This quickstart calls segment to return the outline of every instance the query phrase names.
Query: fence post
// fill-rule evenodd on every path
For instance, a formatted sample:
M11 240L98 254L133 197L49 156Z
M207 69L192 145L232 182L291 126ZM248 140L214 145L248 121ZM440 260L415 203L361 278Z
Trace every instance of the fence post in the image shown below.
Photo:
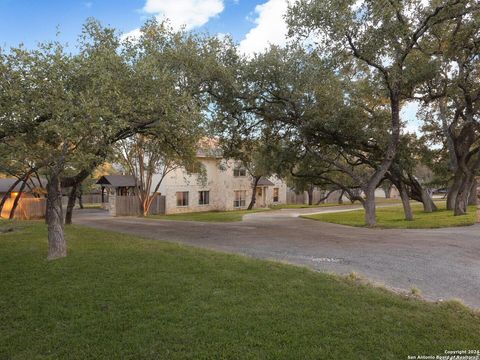
M112 216L116 216L117 212L116 205L116 194L114 193L109 195L109 200L108 204L109 214Z

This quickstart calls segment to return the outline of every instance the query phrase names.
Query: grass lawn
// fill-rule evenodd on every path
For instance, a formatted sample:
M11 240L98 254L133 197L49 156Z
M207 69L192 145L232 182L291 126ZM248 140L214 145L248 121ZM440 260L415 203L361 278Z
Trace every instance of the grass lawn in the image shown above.
M244 215L252 213L264 211L268 211L270 209L258 208L259 209L245 210L223 211L195 212L178 214L164 215L150 215L149 218L168 220L188 221L211 222L229 222L242 221Z
M270 208L275 210L284 209L293 209L310 208L327 207L336 206L357 205L361 205L358 201L353 204L349 201L345 201L341 204L336 203L338 202L330 203L324 203L316 205L300 204L282 204L274 205L270 206ZM379 203L400 203L400 199L394 199L376 198L376 202Z
M83 204L84 209L102 209L102 204L100 203L90 203L86 204Z
M453 216L453 212L445 209L445 202L437 202L439 210L432 213L425 213L421 204L416 203L411 206L414 214L414 221L408 221L404 220L404 215L402 205L382 208L377 208L377 227L384 228L434 228L473 225L476 221L476 207L471 205L468 209L468 214L464 216ZM304 218L352 226L364 226L364 209L352 211L324 214L309 215L301 216Z
M73 226L67 228L69 257L51 262L46 261L46 228L42 223L19 223L20 228L12 232L0 234L0 359L323 359L404 359L413 354L441 355L447 349L477 349L479 344L480 315L454 302L434 304L399 296L384 290L360 284L354 280L313 272L304 268L224 254L108 232Z
M311 208L327 207L345 205L349 205L349 203L347 204L329 203L325 203L323 204L316 205L300 204L283 204L271 205L270 208L274 210L287 209L292 209Z

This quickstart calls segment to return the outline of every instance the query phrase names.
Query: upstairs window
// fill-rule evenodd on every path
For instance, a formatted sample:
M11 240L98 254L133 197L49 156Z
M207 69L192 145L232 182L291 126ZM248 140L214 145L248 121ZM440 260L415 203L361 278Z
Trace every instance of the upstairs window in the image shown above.
M234 177L245 177L246 175L246 169L242 166L240 165L236 165L233 170L233 173Z
M176 192L176 203L177 207L184 207L188 206L188 192Z
M199 191L199 199L198 204L201 205L208 205L209 203L209 191Z
M197 174L201 172L203 165L199 162L195 162L193 163L187 164L185 168L187 172L188 173L193 174Z

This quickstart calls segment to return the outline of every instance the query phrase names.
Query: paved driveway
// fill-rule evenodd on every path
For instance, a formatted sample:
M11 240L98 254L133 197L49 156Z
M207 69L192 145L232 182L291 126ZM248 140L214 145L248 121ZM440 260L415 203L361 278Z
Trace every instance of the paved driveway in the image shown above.
M258 258L279 260L306 266L319 271L345 274L354 271L373 281L391 288L408 290L414 287L420 289L424 297L431 300L458 298L471 306L480 308L480 225L460 228L450 228L426 230L387 230L350 227L297 218L300 213L345 211L356 207L347 206L334 208L283 210L246 215L243 222L231 223L211 223L168 221L121 217L113 218L100 211L78 211L73 222L92 227L223 251L243 254Z

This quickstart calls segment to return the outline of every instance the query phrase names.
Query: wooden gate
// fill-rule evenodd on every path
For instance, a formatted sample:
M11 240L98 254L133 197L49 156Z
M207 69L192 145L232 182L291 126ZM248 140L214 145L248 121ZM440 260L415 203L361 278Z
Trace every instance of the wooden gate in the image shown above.
M140 201L138 197L130 195L126 196L112 196L112 194L109 198L109 210L111 215L116 216L140 216ZM149 212L150 215L161 214L165 214L165 196L156 196L153 201L150 207Z

